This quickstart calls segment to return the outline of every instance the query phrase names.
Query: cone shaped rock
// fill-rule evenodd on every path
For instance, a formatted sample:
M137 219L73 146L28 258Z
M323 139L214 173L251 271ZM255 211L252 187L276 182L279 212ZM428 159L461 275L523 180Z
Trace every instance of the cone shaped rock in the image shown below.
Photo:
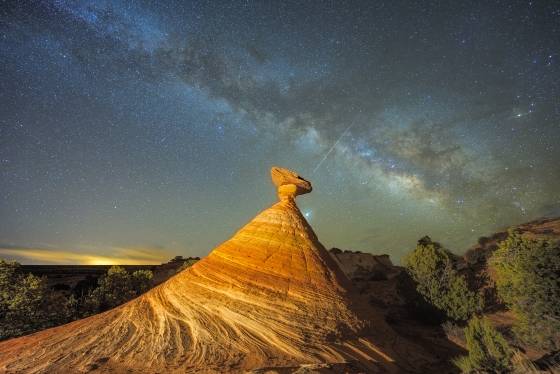
M419 349L395 334L385 322L382 314L359 297L350 282L327 252L299 210L294 199L298 192L311 191L311 184L292 172L275 169L271 170L276 187L297 186L289 193L279 193L281 200L259 214L232 237L214 249L207 257L141 296L112 310L58 327L0 343L0 372L59 373L89 372L238 372L274 367L292 368L304 364L356 362L369 372L398 372L414 370L416 360L426 360Z

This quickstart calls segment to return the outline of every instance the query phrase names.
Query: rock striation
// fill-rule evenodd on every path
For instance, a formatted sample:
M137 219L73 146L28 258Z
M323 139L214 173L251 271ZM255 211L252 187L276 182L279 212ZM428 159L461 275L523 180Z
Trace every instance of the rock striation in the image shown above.
M270 171L281 200L259 214L228 240L217 247L205 258L138 298L107 312L27 336L0 342L0 372L29 373L64 373L87 372L105 373L264 372L292 372L316 366L323 372L331 368L333 372L422 372L430 362L423 350L397 335L385 322L383 315L359 296L348 279L320 242L295 203L296 196L313 190L310 183L289 170L275 167Z

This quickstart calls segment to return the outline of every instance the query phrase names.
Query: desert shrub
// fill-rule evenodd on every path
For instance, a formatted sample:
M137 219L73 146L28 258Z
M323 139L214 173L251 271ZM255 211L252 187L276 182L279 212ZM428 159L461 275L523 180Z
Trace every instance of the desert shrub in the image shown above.
M459 274L454 267L453 254L439 245L428 237L424 237L418 243L416 249L405 257L404 262L407 271L416 283L417 291L431 304L451 319L458 321L467 321L475 312L482 310L482 297L476 292L470 290L464 277Z
M178 268L177 273L178 273L190 267L200 260L197 256L196 258L189 258L184 261L182 265Z
M43 323L36 328L39 330L67 323L78 318L77 310L78 302L74 295L67 296L63 293L47 289L43 297L42 309L43 315Z
M510 371L512 367L511 360L513 352L505 339L490 323L487 319L483 318L473 317L469 322L465 330L465 336L468 355L454 359L455 365L460 368L463 373L506 373Z
M137 270L131 274L123 268L119 266L112 266L105 275L98 279L98 287L91 291L84 299L81 307L83 315L89 315L101 312L115 307L126 302L147 291L151 286L151 281L154 274L148 270Z
M20 265L16 262L7 262L0 259L0 339L18 336L66 323L81 317L97 313L119 305L147 291L151 286L152 272L147 270L138 270L131 274L121 267L115 266L111 267L105 276L101 277L98 282L98 287L88 292L85 296L77 298L72 294L68 297L62 292L47 288L47 278L22 273Z
M153 277L153 272L149 270L137 270L132 273L131 278L131 284L132 288L135 292L135 296L142 294L149 290L152 286L151 282Z
M449 321L445 321L441 326L447 338L451 341L463 346L466 344L464 328L455 323Z
M0 259L0 321L2 321L0 328L0 337L4 338L21 335L36 328L41 323L43 319L41 308L42 301L46 288L46 280L32 275L25 275L20 273L20 265L15 262L6 262Z
M507 239L501 243L490 259L490 266L495 270L498 295L515 314L516 320L513 330L517 338L526 345L547 350L560 350L560 249L559 245L548 240L527 238L514 231L510 231Z
M98 278L91 275L87 275L84 279L79 280L73 288L72 292L76 298L81 299L90 292L98 286Z
M439 325L447 319L446 314L427 301L425 297L418 292L417 288L417 284L412 278L408 272L404 271L396 276L396 287L399 297L403 300L408 316L413 319L429 324L435 325Z
M31 274L22 274L19 263L0 260L0 339L18 336L66 322L72 319L74 315L74 300L67 299L62 293L48 290L46 278L40 278Z

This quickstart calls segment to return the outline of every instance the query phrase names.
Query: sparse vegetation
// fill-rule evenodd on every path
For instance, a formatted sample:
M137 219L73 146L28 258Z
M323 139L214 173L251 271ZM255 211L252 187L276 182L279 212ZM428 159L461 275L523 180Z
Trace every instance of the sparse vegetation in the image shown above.
M151 271L147 270L138 270L132 273L128 273L125 269L119 266L112 266L108 271L106 275L101 277L98 282L98 287L88 294L82 304L82 315L92 315L115 307L126 302L147 291L150 287L153 275Z
M468 355L454 359L454 363L460 368L463 373L506 373L511 371L512 367L511 360L514 353L504 338L491 324L487 319L475 317L470 320L468 325L465 329L465 336Z
M500 244L498 249L490 259L490 266L495 270L498 295L515 314L517 320L513 330L517 338L526 345L549 351L560 350L560 246L548 240L527 238L514 231L510 231L507 239Z
M404 259L407 272L415 282L418 293L430 304L442 312L455 323L447 322L442 326L449 339L467 347L469 354L453 361L464 373L505 373L538 372L545 369L556 373L560 367L554 360L542 361L532 361L520 351L510 347L526 347L548 353L547 357L560 349L560 242L523 235L517 231L511 230L494 241L495 249L488 260L488 268L496 287L492 287L509 310L516 316L513 327L506 327L508 340L497 331L488 320L478 317L483 310L482 297L477 291L470 289L466 278L457 271L458 258L428 237L421 238L415 250ZM479 240L479 245L487 245L490 241L485 238ZM468 326L461 332L460 326L470 318Z
M47 287L46 279L37 277L31 274L24 274L19 271L20 265L16 262L7 262L0 259L0 339L17 336L66 322L72 315L76 300L72 298L67 298L58 293L51 292Z
M482 309L482 298L477 292L470 290L466 281L455 269L453 254L426 236L418 241L417 248L405 257L404 262L407 271L416 283L417 291L431 304L451 319L457 321L465 321Z
M105 276L99 279L98 287L77 298L73 294L67 295L62 292L48 288L46 278L41 278L31 274L24 274L17 262L7 262L0 259L0 339L10 338L66 323L76 319L112 308L125 302L147 291L151 287L152 271L138 270L131 274L121 267L115 266L111 267Z
M189 258L185 259L182 265L178 268L177 273L178 273L190 267L200 260L201 259L197 257L195 258Z

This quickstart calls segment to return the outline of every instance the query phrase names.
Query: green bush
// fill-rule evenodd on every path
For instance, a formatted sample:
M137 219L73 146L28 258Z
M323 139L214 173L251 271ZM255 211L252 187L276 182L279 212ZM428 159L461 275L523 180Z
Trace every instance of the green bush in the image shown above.
M490 259L490 265L495 271L498 295L515 314L516 320L513 330L519 340L529 346L547 350L560 350L560 245L548 240L527 238L514 231L510 231L507 239L501 243Z
M151 271L147 270L138 270L130 274L123 268L119 266L112 266L108 271L106 275L101 277L98 281L98 287L88 294L82 304L82 311L83 315L89 315L101 312L115 307L126 302L147 291L151 286L151 282L153 275Z
M177 272L178 273L190 267L200 260L198 259L200 258L187 258L183 263L178 269Z
M18 336L70 321L74 314L74 300L69 300L59 293L48 290L46 278L40 278L33 275L20 273L20 265L16 262L7 262L0 259L0 339Z
M416 283L417 291L431 304L451 319L458 321L466 321L475 313L482 309L482 297L476 292L470 290L464 277L459 274L454 267L453 254L439 245L428 237L424 237L418 243L416 249L405 257L404 262L407 271Z
M0 339L18 336L69 322L78 318L94 314L117 306L147 291L151 286L152 272L147 270L138 270L131 274L121 267L114 266L109 269L106 275L100 278L98 282L98 287L91 291L85 296L78 299L73 295L67 297L61 292L54 291L48 288L46 278L40 278L31 274L22 274L20 265L16 262L7 262L0 259Z
M0 259L0 321L2 321L0 328L0 338L4 338L21 335L36 328L42 321L43 317L41 309L46 287L46 283L45 279L39 278L30 274L26 276L19 272L20 264L13 262L6 262Z
M473 317L465 329L465 335L468 355L457 358L453 362L459 367L463 373L506 373L510 371L512 367L511 360L513 352L504 338L490 323L487 319L483 318Z
M409 273L405 271L397 275L396 280L396 290L399 296L403 300L406 312L410 318L426 324L439 325L448 319L446 314L437 308L422 295L417 290L418 283L413 279Z

